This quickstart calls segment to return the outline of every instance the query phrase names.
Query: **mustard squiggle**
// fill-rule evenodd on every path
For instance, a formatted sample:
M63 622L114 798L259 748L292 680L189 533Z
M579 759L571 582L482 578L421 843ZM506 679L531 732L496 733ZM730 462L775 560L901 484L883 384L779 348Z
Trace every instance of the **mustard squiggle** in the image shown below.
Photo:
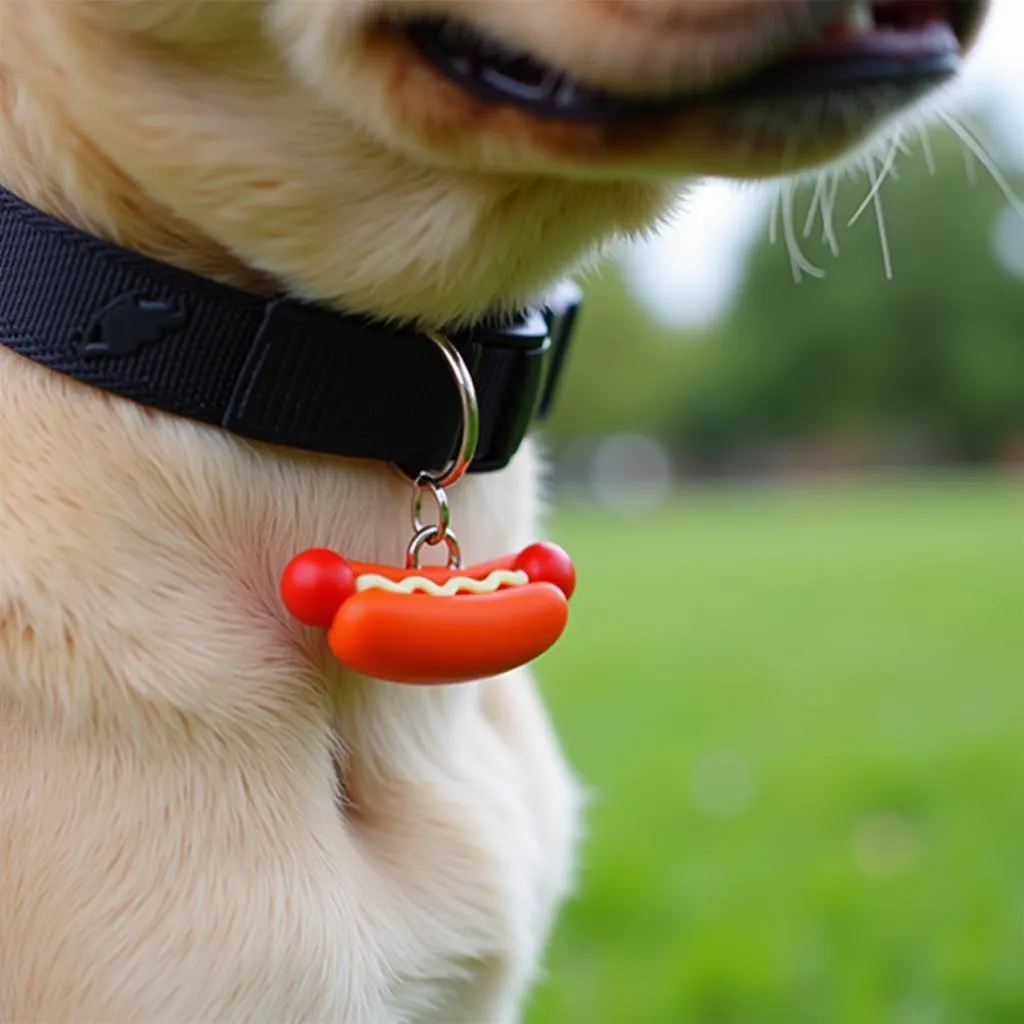
M407 577L400 581L393 581L381 575L372 573L360 575L356 580L356 588L359 593L369 589L378 589L401 594L411 594L418 591L434 596L443 597L454 596L457 592L480 594L494 592L502 586L520 586L529 583L529 578L524 571L494 570L483 581L463 576L452 577L441 585L430 579L415 576Z

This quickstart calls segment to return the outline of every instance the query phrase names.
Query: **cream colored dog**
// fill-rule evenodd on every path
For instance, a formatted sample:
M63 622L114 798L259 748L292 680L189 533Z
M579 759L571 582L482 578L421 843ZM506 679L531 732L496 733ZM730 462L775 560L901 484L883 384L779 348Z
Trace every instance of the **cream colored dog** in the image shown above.
M293 623L276 593L280 570L298 550L325 543L354 557L390 561L408 538L408 490L387 466L256 444L79 385L0 347L0 1019L7 1021L503 1022L516 1019L556 912L571 883L579 797L526 671L462 687L408 688L354 677L328 655L321 635ZM912 45L890 47L895 64L881 79L839 81L825 74L865 40L954 32L966 50L981 19L981 4L956 0L275 0L1 0L0 5L0 182L37 207L122 246L256 292L285 289L344 309L439 326L534 302L556 278L617 237L651 230L693 175L765 176L811 166L844 152L929 90L930 78L899 73ZM527 446L505 472L470 477L453 490L454 510L467 561L487 560L537 538L536 461ZM527 99L502 96L457 79L459 50L506 73L536 87ZM777 91L770 72L803 54L818 60L822 75ZM617 101L631 116L608 116Z

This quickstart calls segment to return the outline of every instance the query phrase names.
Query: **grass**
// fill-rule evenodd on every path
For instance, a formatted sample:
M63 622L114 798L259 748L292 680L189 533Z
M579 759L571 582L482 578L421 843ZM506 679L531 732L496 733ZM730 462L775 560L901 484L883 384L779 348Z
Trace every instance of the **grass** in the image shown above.
M991 479L692 494L654 515L634 520L584 508L561 510L552 532L574 554L580 578L570 631L539 667L543 684L568 756L593 791L579 892L562 917L528 1016L529 1024L1007 1024L1024 1021L1024 488Z

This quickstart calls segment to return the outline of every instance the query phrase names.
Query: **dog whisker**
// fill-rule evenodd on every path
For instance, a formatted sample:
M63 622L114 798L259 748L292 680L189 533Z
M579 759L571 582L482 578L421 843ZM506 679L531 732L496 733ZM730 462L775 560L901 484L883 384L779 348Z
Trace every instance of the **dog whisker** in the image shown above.
M794 280L797 284L801 282L804 274L817 278L825 277L825 271L821 268L810 262L801 250L795 224L794 200L796 193L796 186L788 182L781 194L783 215L782 222Z
M937 172L937 166L928 132L921 126L917 126L917 133L921 146L924 159L929 176L934 177Z
M833 256L838 257L840 253L840 249L835 229L835 206L842 179L839 171L832 171L829 176L828 187L823 193L821 206L823 239L828 246Z
M871 200L874 205L885 274L887 280L893 280L893 267L884 214L880 193L881 185L885 179L884 173L879 173L876 169L874 158L868 153L865 158L867 171L872 183Z
M983 142L956 117L948 113L940 112L939 117L955 135L965 149L971 153L988 173L1014 211L1024 218L1024 201L1016 193Z
M823 193L827 184L827 177L822 173L816 180L814 189L808 211L804 226L803 235L804 239L809 239L812 233L817 216L820 211Z
M849 220L847 226L851 227L857 223L863 214L873 203L877 203L880 189L884 183L891 175L898 151L897 146L891 146L879 173L875 177L874 170L874 160L869 155L865 157L867 170L872 182L872 188Z

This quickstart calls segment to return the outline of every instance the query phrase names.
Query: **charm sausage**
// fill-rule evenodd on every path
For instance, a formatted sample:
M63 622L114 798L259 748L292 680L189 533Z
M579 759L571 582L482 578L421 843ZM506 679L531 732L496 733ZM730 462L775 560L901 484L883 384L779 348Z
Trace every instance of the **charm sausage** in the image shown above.
M568 604L563 593L551 583L539 582L485 594L467 594L440 598L421 594L398 595L375 589L354 595L342 605L327 637L333 653L345 664L363 674L400 683L430 684L463 682L509 671L542 654L559 638L567 622Z

